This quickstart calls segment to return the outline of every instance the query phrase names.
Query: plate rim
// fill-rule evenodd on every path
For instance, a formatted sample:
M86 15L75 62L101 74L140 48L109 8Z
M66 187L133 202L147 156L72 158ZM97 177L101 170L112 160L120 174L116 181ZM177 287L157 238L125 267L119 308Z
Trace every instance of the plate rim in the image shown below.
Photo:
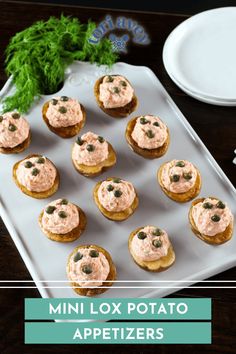
M182 27L185 28L188 24L197 20L201 17L204 17L215 12L227 11L232 10L236 11L236 6L225 6L207 10L196 14L186 19L179 24L171 31L167 37L163 46L162 54L162 58L165 69L168 74L175 83L179 87L188 94L195 98L207 103L218 104L213 102L213 100L217 100L223 103L222 105L226 105L232 103L236 103L236 95L234 98L230 97L224 97L209 95L207 92L195 90L191 85L186 85L179 82L175 77L172 71L168 51L170 51L171 44L174 37L178 31L181 31ZM209 102L207 101L209 98Z

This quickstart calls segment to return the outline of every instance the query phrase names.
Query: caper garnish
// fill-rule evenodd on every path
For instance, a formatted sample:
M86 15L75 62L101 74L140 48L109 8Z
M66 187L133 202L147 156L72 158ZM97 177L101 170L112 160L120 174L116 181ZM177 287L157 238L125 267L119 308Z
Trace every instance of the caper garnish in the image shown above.
M64 101L65 102L69 100L70 99L66 96L61 96L61 101Z
M155 239L155 241L154 239L152 243L154 247L158 248L162 246L162 241L161 240Z
M37 176L40 172L39 169L35 168L33 168L32 172L31 172L33 176Z
M212 221L215 222L219 222L220 220L220 216L216 214L214 214L211 218Z
M99 257L99 252L96 250L90 250L89 254L90 256L90 257L94 258Z
M122 192L119 190L115 190L114 192L114 196L119 198L120 196L121 198Z
M148 130L146 133L146 134L148 137L149 138L154 138L155 135L152 130Z
M52 99L51 103L53 104L51 105L55 105L59 102L58 101L57 99Z
M0 124L3 120L3 116L0 116Z
M148 123L149 122L145 117L141 117L140 120L140 124L144 125Z
M203 208L208 209L212 209L213 208L213 204L209 203L210 202L206 202L204 203L203 204Z
M175 165L175 166L180 167L185 167L185 163L182 161L178 161Z
M39 157L36 161L36 163L40 164L44 164L45 162L45 158L41 157Z
M24 164L25 169L26 168L30 168L34 166L34 164L30 161L26 161Z
M78 251L74 257L74 262L77 262L83 258L83 255L79 252Z
M49 214L53 214L54 210L55 212L56 207L54 206L48 206L46 209L46 213Z
M13 124L9 124L8 130L12 132L13 132L17 130L17 127Z
M12 114L12 118L15 119L19 119L20 118L20 114L16 112Z
M76 141L77 144L81 146L82 144L83 146L84 141L80 138L82 137L78 137Z
M156 229L152 231L152 234L155 236L160 236L162 234L162 230L158 228L156 228Z
M192 177L191 173L183 173L183 175L184 179L188 180L192 179Z
M216 205L216 207L220 209L224 209L225 208L225 204L221 201L219 201Z
M64 198L63 198L60 203L62 205L67 205L68 204L68 200Z
M86 274L91 274L92 272L92 267L89 265L85 265L82 267L82 271Z
M121 181L121 179L119 178L114 178L113 181L115 183L120 183Z
M87 151L91 152L95 150L95 146L92 144L88 144L86 147Z
M118 93L117 94L121 91L120 90L118 87L114 87L113 89L114 93Z
M59 211L58 213L59 217L64 219L65 218L67 217L67 213L64 211Z
M114 80L114 79L110 74L107 78L107 82L113 82Z
M101 136L98 136L98 140L101 144L102 143L106 140Z
M147 234L143 231L139 231L141 232L138 232L137 236L140 240L144 240L147 236Z
M123 87L125 87L127 86L127 83L123 80L121 81L120 82Z
M154 122L153 125L159 127L159 123L158 122Z
M114 188L110 183L107 187L107 191L109 191L109 192L114 190Z
M180 178L180 176L176 174L174 174L174 175L170 177L172 183L173 182L178 182Z
M63 114L65 114L67 112L67 108L63 106L59 107L59 112Z

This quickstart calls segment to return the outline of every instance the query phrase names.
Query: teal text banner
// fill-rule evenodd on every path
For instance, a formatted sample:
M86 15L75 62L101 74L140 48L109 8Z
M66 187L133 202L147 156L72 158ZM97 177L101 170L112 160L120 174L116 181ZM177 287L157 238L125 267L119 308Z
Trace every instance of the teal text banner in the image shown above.
M150 299L116 298L107 298L109 299L99 298L95 299L85 298L78 299L72 298L58 298L56 299L25 299L25 320L46 320L53 319L60 320L64 319L71 320L78 320L87 319L100 320L107 319L120 320L124 319L129 320L202 320L211 320L211 299L207 298L194 299L182 298L167 298L163 299L157 298Z
M187 323L181 322L145 322L141 323L127 322L112 322L107 323L103 322L84 323L58 322L60 323L27 322L25 325L25 344L110 344L114 343L119 344L125 343L126 344L132 343L159 344L211 344L211 322L191 322Z

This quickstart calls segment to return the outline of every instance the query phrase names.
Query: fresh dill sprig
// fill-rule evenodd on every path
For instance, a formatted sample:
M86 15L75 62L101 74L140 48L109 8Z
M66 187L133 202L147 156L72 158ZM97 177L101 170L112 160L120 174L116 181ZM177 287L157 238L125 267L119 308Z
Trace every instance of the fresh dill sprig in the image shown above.
M112 49L112 43L106 38L100 40L99 44L91 44L88 40L96 27L95 23L90 21L86 24L81 24L79 19L68 17L61 15L60 18L51 17L46 21L39 21L28 28L18 33L11 39L6 51L6 73L13 76L13 80L16 90L12 95L3 99L3 112L10 111L15 109L22 113L27 112L34 101L39 98L41 94L49 94L57 91L59 86L64 80L64 73L67 66L75 60L86 61L100 65L103 64L110 66L117 60L118 56Z

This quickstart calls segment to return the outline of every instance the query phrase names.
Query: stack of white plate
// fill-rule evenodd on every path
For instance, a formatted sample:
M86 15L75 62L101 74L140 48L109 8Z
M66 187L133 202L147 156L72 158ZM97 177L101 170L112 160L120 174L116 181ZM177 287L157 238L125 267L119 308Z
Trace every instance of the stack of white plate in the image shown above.
M176 84L181 89L189 95L201 101L216 105L229 106L236 106L236 7L226 7L203 12L192 17L183 22L173 30L166 40L163 50L163 57L164 65L170 77Z

